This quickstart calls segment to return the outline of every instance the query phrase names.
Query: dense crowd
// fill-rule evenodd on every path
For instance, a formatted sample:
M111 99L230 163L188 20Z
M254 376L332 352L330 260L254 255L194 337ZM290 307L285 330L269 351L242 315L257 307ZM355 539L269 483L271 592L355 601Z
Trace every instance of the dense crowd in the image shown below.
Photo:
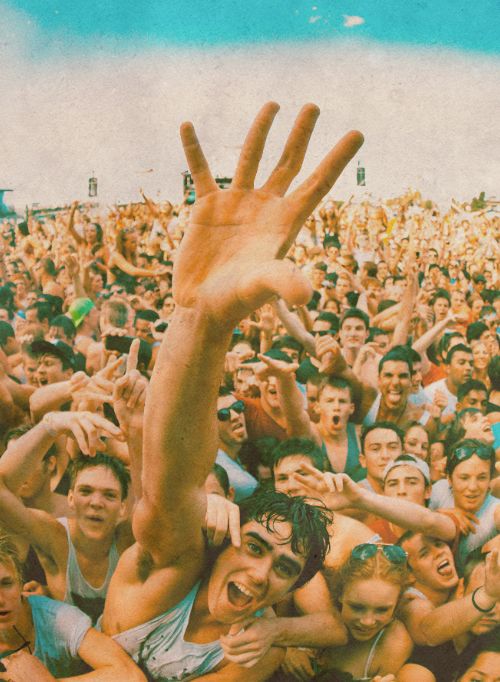
M415 191L384 201L363 197L342 202L330 198L332 185L363 142L360 133L348 133L303 184L287 192L300 167L319 111L310 104L302 109L273 172L262 188L254 189L255 176L276 107L270 103L261 109L244 143L230 189L217 187L190 123L182 125L181 136L195 188L179 206L142 195L141 202L104 207L80 202L1 223L0 249L0 678L17 682L55 680L287 682L294 680L401 682L492 682L500 669L500 410L498 210L453 202L444 210Z

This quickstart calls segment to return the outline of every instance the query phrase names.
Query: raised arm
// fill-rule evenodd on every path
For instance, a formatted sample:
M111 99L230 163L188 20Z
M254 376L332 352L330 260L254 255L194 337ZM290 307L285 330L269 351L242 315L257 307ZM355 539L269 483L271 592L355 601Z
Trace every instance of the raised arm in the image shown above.
M174 266L173 292L177 306L161 346L146 401L144 451L143 497L134 514L134 532L139 544L150 551L155 561L167 566L182 554L202 547L202 528L205 512L204 481L215 459L217 444L216 403L219 383L223 374L225 354L234 328L241 319L277 295L294 305L306 302L310 296L310 285L292 263L283 259L306 218L329 189L360 146L363 137L355 131L346 135L304 183L285 198L285 194L300 169L319 111L314 105L306 105L301 111L276 168L262 188L254 190L254 183L267 135L278 109L276 103L269 103L261 109L244 143L231 188L221 191L213 178L191 124L181 126L182 141L195 186L197 199Z
M67 227L68 231L71 235L78 245L82 244L84 240L74 227L74 221L76 210L78 209L79 203L78 201L73 201L71 205L70 210L68 221L68 225Z
M302 344L307 352L314 357L316 352L315 347L315 341L314 336L307 331L299 317L290 311L284 301L278 298L273 304L277 315L283 324L287 332L294 338Z

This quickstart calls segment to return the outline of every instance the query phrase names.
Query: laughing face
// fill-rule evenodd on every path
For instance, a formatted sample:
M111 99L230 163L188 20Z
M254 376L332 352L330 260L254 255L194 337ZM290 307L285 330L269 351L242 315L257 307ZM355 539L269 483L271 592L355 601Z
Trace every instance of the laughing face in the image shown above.
M288 539L291 532L291 525L287 522L275 521L269 529L256 521L251 520L241 527L242 546L238 548L231 545L220 554L213 567L208 586L208 604L210 612L217 621L224 623L236 623L244 620L259 610L277 602L293 587L304 569L306 557L293 552Z
M397 360L388 360L382 365L379 376L379 388L382 395L382 399L389 409L394 410L402 407L406 404L411 388L411 376L409 367L406 362Z
M81 471L77 476L73 487L68 494L68 505L74 510L78 527L84 536L94 539L103 539L109 537L114 531L125 510L125 504L122 498L122 490L119 481L108 467L100 465L93 467L89 467Z
M392 582L373 577L365 579L358 579L348 583L341 598L341 616L353 639L362 642L371 640L384 627L392 620L400 594L400 587Z
M475 512L480 509L487 495L491 478L490 467L490 461L481 459L475 454L457 465L452 474L450 479L455 505L457 507L467 512Z
M404 542L402 546L408 555L408 563L417 583L435 590L450 590L457 586L458 578L453 557L450 547L442 541L422 534L417 534Z

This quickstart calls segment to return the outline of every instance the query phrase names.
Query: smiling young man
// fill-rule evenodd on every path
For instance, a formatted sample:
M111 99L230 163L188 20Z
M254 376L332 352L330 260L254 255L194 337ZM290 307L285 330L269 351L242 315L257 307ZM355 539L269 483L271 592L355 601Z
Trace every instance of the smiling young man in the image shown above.
M452 347L448 352L445 359L445 366L446 378L435 382L427 386L425 390L429 404L433 402L436 391L442 392L447 399L447 405L443 411L443 416L450 415L454 413L457 407L458 395L458 391L461 386L470 380L472 376L473 364L472 350L467 346L461 343Z
M216 418L218 390L224 370L225 357L234 329L242 319L278 294L290 304L306 304L312 292L309 283L290 261L282 260L307 217L360 146L360 134L350 133L333 149L307 182L285 198L286 191L299 170L319 111L313 104L304 106L290 135L281 161L262 189L254 189L254 181L267 134L279 107L273 102L262 107L244 143L230 189L220 190L213 178L191 124L182 124L181 136L196 188L196 202L175 263L173 286L176 308L161 344L146 403L144 437L143 495L135 510L133 524L136 544L124 553L111 582L102 623L103 630L121 643L152 679L266 680L281 658L272 650L250 670L241 667L256 662L255 643L244 644L260 611L280 600L285 594L307 580L320 568L328 543L324 511L305 504L303 500L276 493L255 494L242 503L241 545L224 548L210 568L202 530L206 509L204 483L215 459L218 441ZM308 645L307 635L291 628L276 640L270 634L267 646ZM243 649L231 659L227 652L238 637ZM266 627L274 629L270 617Z

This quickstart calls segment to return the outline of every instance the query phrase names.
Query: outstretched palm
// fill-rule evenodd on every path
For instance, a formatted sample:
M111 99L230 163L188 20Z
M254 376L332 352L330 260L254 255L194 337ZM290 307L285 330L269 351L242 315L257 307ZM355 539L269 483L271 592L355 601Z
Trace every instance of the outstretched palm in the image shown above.
M198 307L219 320L234 323L276 294L291 303L304 303L310 294L310 286L291 262L282 260L307 217L330 188L362 143L362 135L356 132L348 133L325 158L310 177L288 196L284 196L301 167L319 111L315 105L306 105L299 114L278 164L263 187L255 190L254 182L269 130L279 107L274 103L268 103L260 111L247 135L230 190L221 191L212 176L191 124L184 124L180 131L187 159L196 187L197 199L189 225L176 260L174 272L174 296L179 304L186 307Z

